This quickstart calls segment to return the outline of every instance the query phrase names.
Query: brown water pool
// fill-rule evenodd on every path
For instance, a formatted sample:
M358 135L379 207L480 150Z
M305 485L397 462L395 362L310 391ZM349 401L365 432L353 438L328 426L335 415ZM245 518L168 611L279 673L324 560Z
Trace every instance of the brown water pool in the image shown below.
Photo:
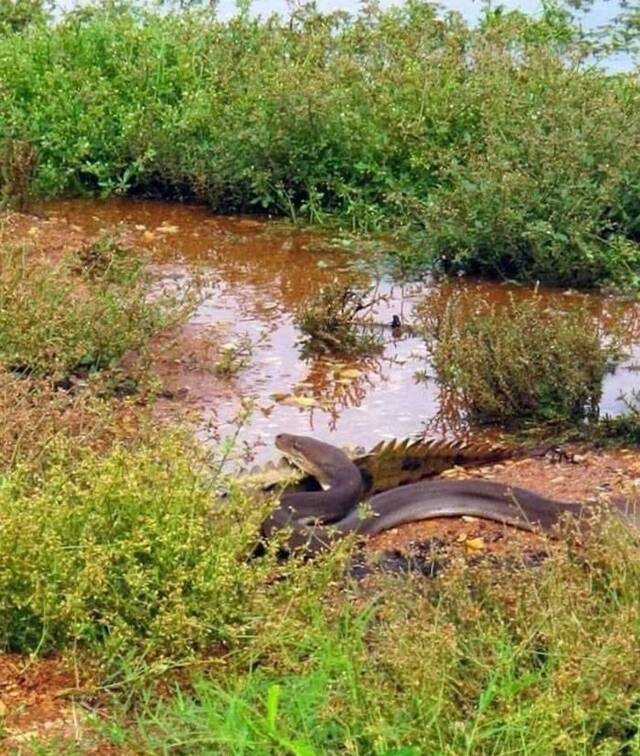
M203 300L172 346L164 342L157 359L167 398L160 401L159 411L180 417L196 417L201 436L237 437L241 447L259 460L273 456L273 436L282 431L312 435L335 443L370 446L380 440L422 434L460 437L468 432L447 406L436 381L419 375L429 370L423 340L406 332L395 336L387 325L396 313L404 323L411 323L414 305L430 292L434 308L442 307L451 294L462 289L491 300L533 296L533 288L466 280L401 282L379 271L379 265L364 244L296 228L267 218L215 216L202 207L171 203L128 200L49 202L42 208L52 222L89 235L115 227L128 241L148 248L166 281L179 281L191 275L195 264L206 271L208 283ZM381 355L365 360L302 359L293 315L307 298L333 279L376 286L381 299L373 316L385 341ZM542 291L543 306L565 308L585 300L602 324L623 321L631 335L630 358L605 380L601 411L615 414L624 408L619 396L640 385L640 306L611 297L560 290ZM246 365L230 376L219 376L214 368L225 346L247 344ZM237 418L250 403L251 408L239 431Z

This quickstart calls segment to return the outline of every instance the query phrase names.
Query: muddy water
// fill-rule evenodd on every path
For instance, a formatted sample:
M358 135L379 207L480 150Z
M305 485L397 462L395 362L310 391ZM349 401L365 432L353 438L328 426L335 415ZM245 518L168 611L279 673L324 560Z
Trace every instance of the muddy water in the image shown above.
M201 436L230 437L237 431L237 418L252 406L237 435L241 449L258 460L273 457L273 437L280 431L308 434L337 443L369 446L382 439L425 433L458 437L468 432L443 401L436 381L419 379L418 374L428 370L423 341L407 332L398 334L386 326L395 314L409 324L415 303L430 292L435 309L461 288L494 300L532 296L532 290L514 286L456 280L437 284L427 280L404 284L375 272L374 259L363 265L364 249L354 255L356 244L339 243L326 234L312 233L266 219L212 216L201 207L146 201L123 200L103 202L80 201L48 203L46 213L89 234L116 227L128 241L147 247L166 281L185 279L195 263L207 272L207 283L202 303L176 338L155 345L156 361L167 393L158 410L179 417L196 417ZM323 359L303 360L300 355L293 315L305 300L333 279L376 286L376 293L382 296L374 316L385 342L379 357L348 362ZM625 320L636 344L628 361L606 380L601 405L603 412L615 413L621 410L620 394L640 385L640 373L632 368L640 363L640 307L607 297L548 290L543 297L544 306L565 308L586 298L593 313L603 322ZM223 352L234 346L240 348L245 364L230 375L219 375Z

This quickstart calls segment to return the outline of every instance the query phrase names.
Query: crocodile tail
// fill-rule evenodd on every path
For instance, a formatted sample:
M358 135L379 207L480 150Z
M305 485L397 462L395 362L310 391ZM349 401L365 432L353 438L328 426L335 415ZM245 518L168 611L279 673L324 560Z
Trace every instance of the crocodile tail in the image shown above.
M513 456L515 451L504 446L481 442L450 441L441 439L414 439L406 438L380 442L366 454L356 457L353 461L360 469L365 485L365 492L369 495L436 475L454 466L485 464L498 461Z

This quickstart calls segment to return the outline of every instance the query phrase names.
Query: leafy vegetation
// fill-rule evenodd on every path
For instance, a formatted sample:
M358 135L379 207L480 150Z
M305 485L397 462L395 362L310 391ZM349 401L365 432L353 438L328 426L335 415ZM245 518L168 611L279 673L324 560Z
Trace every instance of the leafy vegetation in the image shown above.
M504 307L477 301L463 295L451 297L440 317L427 316L426 326L433 363L439 379L458 399L464 411L480 422L564 421L596 416L604 376L618 350L614 340L604 346L602 337L587 309L564 312L547 312L539 298L517 301L512 297Z
M60 380L72 374L85 374L108 366L113 368L128 350L141 348L153 333L180 320L191 305L191 290L179 295L157 293L152 297L153 281L138 255L115 244L112 240L102 239L85 249L52 263L32 249L6 246L0 249L0 361L5 367L24 374L50 377Z
M213 364L213 369L216 375L221 378L230 378L236 375L250 364L254 348L254 344L249 335L245 333L236 340L227 343L221 346L219 359Z
M321 14L311 4L297 8L290 19L254 20L245 9L228 22L202 11L159 12L124 3L97 5L67 13L60 23L35 22L0 36L0 92L3 103L0 140L17 137L33 146L40 158L34 189L42 195L140 193L199 198L218 211L270 211L317 223L334 220L362 230L393 231L411 243L408 258L456 271L587 286L608 282L621 287L637 285L640 268L639 231L640 91L636 77L610 74L589 64L592 48L565 11L549 3L539 17L488 10L478 28L469 28L457 14L442 16L427 2L412 0L401 7L384 10L369 4L354 18L342 13Z
M246 559L257 532L259 510L235 499L226 500L224 516L216 515L203 461L184 454L184 447L175 438L144 448L114 446L106 456L74 447L75 462L68 464L69 445L60 444L58 461L52 458L45 478L36 483L19 468L5 477L0 491L1 549L0 645L5 649L23 652L78 646L93 649L101 658L123 655L154 659L163 652L179 659L187 652L231 639L234 622L248 622L252 596L263 579L259 565L252 565Z
M52 4L44 0L0 0L0 33L18 32L22 31L32 24L42 24L48 19L49 15L48 10Z
M370 312L375 302L375 297L371 297L371 292L359 290L336 281L323 287L316 296L310 298L297 313L295 322L302 335L300 341L304 354L330 354L349 355L368 354L381 350L382 342L379 334L373 333L362 320L363 316Z

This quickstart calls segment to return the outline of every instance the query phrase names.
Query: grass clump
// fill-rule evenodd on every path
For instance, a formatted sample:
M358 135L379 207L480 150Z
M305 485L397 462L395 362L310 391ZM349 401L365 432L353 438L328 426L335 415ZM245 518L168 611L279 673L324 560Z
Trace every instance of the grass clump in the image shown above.
M137 254L120 248L111 241L103 240L77 254L53 262L26 248L3 247L0 251L0 363L10 369L37 377L47 376L59 380L73 374L84 374L116 365L127 351L142 348L153 333L180 320L191 306L191 291L178 296L154 292L154 282Z
M261 510L238 496L225 501L224 511L216 510L205 460L179 437L165 435L161 440L137 445L114 444L107 454L58 442L57 457L50 455L46 472L37 480L20 466L0 478L0 648L24 653L69 648L90 649L98 661L132 658L156 660L162 657L175 660L220 643L233 643L235 628L249 625L253 597L264 579L264 570L246 560L257 534Z
M187 688L168 700L148 699L139 706L137 724L127 731L115 725L111 730L114 740L156 750L171 748L240 754L302 754L343 752L375 754L472 753L634 753L639 746L638 687L640 683L637 582L640 577L638 552L630 537L613 524L603 535L589 537L579 550L567 543L552 550L545 561L536 568L484 560L475 565L456 563L440 579L377 576L365 590L336 588L331 601L308 610L304 624L293 617L267 627L255 650L261 665L230 664L223 673L197 677L192 690Z
M214 373L221 378L229 379L235 376L241 371L250 365L254 349L254 344L248 334L243 334L239 339L223 344L220 351L220 356L213 366Z
M373 332L361 318L371 310L376 300L368 298L371 292L359 290L334 282L321 288L318 294L307 300L296 315L295 323L302 335L300 341L304 355L314 354L361 355L374 353L382 347L381 337Z
M450 299L441 318L427 318L426 326L433 364L439 380L448 389L471 418L480 422L519 423L523 421L572 421L596 416L604 376L618 350L615 344L606 345L586 308L563 312L545 310L537 298L528 301L511 299L503 306L472 302L461 296Z

